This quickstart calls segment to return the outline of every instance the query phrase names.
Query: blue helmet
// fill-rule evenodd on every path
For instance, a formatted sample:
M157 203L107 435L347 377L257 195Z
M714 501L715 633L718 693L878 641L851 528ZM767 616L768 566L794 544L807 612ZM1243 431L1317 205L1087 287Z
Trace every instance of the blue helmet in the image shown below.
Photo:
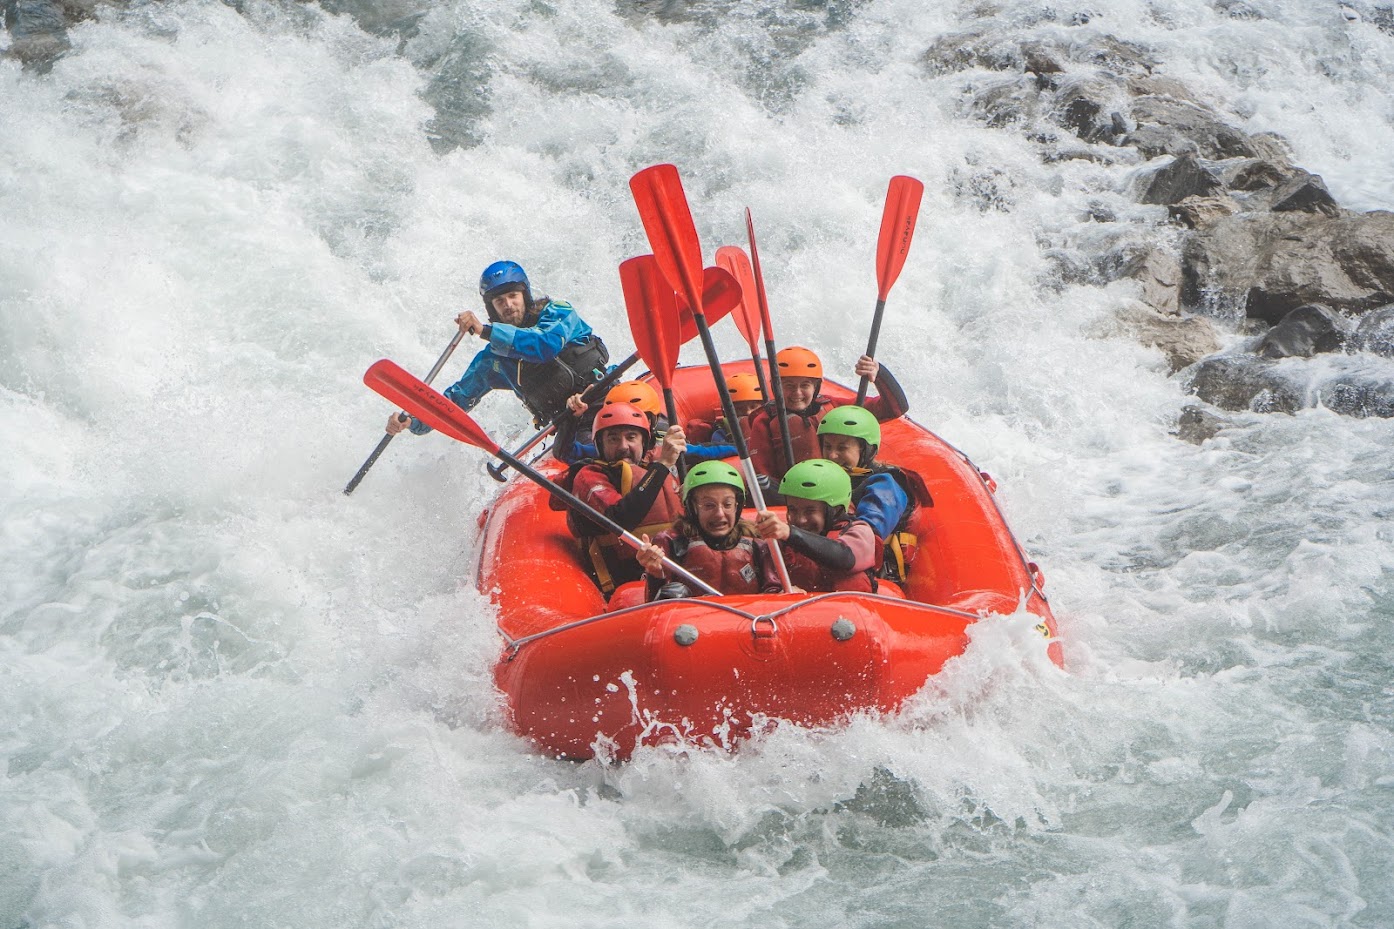
M512 288L510 285L521 285L524 290L530 289L529 281L523 268L514 261L502 260L490 264L482 273L479 286L480 295L486 299Z
M491 319L496 319L492 306L492 298L500 294L516 290L523 290L526 306L531 307L532 301L530 283L524 270L518 263L508 260L499 260L486 267L481 276L479 289L486 311Z

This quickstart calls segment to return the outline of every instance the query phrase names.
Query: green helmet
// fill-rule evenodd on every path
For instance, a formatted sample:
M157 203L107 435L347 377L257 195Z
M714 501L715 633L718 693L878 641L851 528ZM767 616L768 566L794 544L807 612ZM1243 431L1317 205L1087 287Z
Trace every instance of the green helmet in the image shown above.
M714 460L700 463L689 470L682 486L682 499L686 504L692 491L700 487L714 485L727 485L736 490L738 503L743 505L746 493L744 483L737 469L722 461Z
M842 467L826 459L809 459L796 464L787 471L779 487L779 493L785 496L820 501L832 507L845 507L850 504L852 487L850 477Z
M849 436L863 440L869 446L879 446L881 442L881 431L879 423L874 415L863 407L852 405L835 407L827 413L822 420L818 429L818 435L832 434Z

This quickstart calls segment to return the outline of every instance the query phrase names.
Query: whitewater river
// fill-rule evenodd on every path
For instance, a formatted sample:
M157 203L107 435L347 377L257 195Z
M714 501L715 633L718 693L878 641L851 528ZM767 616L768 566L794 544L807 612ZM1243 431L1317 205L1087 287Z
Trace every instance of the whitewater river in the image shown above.
M1146 235L1159 212L1131 205L1132 166L1043 161L1025 131L987 128L963 111L981 72L931 76L920 57L939 36L977 26L1049 37L1089 28L1147 44L1161 64L1249 131L1277 131L1348 208L1394 208L1394 44L1373 4L1302 0L1037 2L509 0L335 7L178 0L99 10L49 72L0 65L0 929L52 927L1113 927L1394 927L1394 635L1393 422L1310 410L1295 416L1234 414L1235 425L1201 447L1169 435L1187 398L1157 351L1100 334L1133 285L1064 285L1057 270L1090 242L1087 214L1100 203ZM1053 667L1026 616L979 624L968 650L893 720L861 719L839 732L778 731L740 756L649 750L622 767L548 761L503 730L489 671L497 646L490 604L471 587L477 517L494 490L481 453L438 436L399 438L351 498L339 492L379 438L389 407L359 380L379 356L424 372L446 344L486 262L516 258L545 292L574 302L620 355L630 350L616 265L647 249L626 182L636 169L665 160L680 166L705 247L743 243L743 207L754 211L777 331L817 349L846 378L864 343L875 298L874 247L888 177L906 172L927 185L914 248L889 301L880 355L906 385L914 415L994 474L1010 525L1045 573L1069 667ZM475 414L501 440L529 427L517 403L495 394ZM467 339L441 379L458 377L473 345ZM734 358L744 343L724 325L717 343Z

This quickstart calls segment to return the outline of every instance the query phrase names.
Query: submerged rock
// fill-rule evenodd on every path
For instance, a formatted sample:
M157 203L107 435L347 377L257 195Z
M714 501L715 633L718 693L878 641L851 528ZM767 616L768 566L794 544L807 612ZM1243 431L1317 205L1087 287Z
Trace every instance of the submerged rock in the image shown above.
M1353 351L1367 352L1387 358L1394 358L1394 306L1385 306L1365 314L1348 340L1348 347Z
M1182 409L1172 434L1183 441L1199 445L1212 438L1227 426L1232 425L1230 421L1203 407L1195 405L1188 405Z

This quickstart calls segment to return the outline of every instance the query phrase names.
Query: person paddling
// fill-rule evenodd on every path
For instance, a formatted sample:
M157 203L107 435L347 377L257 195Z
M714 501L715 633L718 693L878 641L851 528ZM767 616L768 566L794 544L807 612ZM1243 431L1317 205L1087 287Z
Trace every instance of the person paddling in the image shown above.
M442 393L465 411L471 411L485 395L494 390L509 389L523 401L539 427L551 422L566 408L566 399L605 376L609 350L569 303L542 296L535 299L525 270L514 261L502 260L490 264L482 273L479 288L486 319L471 311L461 312L455 320L462 333L480 338L487 343L473 359L460 379ZM390 417L386 429L391 436L406 430L421 436L431 428L402 412Z
M850 476L852 509L854 519L867 523L884 546L884 557L879 575L895 582L904 581L917 550L918 537L908 531L909 519L917 505L934 505L922 478L914 472L874 461L882 438L880 424L872 413L863 407L848 405L828 410L817 431L823 456L844 469Z
M646 544L636 555L646 574L648 600L688 597L693 593L682 581L668 581L661 558L665 556L726 595L756 593L780 593L783 589L768 543L760 538L753 524L740 518L746 495L745 485L736 469L724 462L710 461L696 465L688 473L683 485L684 514L671 528L652 537L640 535Z
M604 407L616 403L629 403L648 415L656 447L667 433L669 425L657 393L647 381L633 380L617 384L608 391L601 405L589 408L578 394L567 400L569 415L559 418L552 454L559 460L568 464L597 456L593 440L586 440L585 436L592 433L594 416ZM728 458L736 454L736 448L728 442L714 441L692 441L688 426L683 427L688 439L683 459L689 465L704 461Z
M617 403L604 406L594 420L597 456L574 464L559 484L624 529L636 534L656 533L669 527L683 511L673 470L686 445L681 428L671 428L658 445L655 455L653 431L647 414L631 404ZM632 548L597 524L569 509L566 523L580 543L585 566L607 599L620 584L639 579L642 573ZM566 508L553 497L549 504L555 509Z
M786 519L768 511L760 514L755 526L761 537L786 543L783 548L791 582L809 593L837 591L877 592L876 572L881 565L881 546L870 525L865 521L853 519L849 512L852 495L852 480L842 466L829 460L816 458L800 462L787 471L778 489L786 501Z
M750 435L749 417L764 404L767 399L758 375L750 373L737 373L726 376L725 383L744 434ZM730 444L732 432L719 406L704 420L699 419L687 421L684 428L691 442L710 442L716 444Z
M750 414L748 440L752 461L757 472L775 485L793 463L820 456L817 430L826 412L838 404L821 395L823 368L820 358L808 348L793 346L779 351L776 357L795 461L786 463L777 411L773 403L768 403ZM876 385L881 395L867 399L866 406L880 422L892 420L908 412L908 402L902 389L887 369L873 358L862 355L854 368L856 376L870 378Z

